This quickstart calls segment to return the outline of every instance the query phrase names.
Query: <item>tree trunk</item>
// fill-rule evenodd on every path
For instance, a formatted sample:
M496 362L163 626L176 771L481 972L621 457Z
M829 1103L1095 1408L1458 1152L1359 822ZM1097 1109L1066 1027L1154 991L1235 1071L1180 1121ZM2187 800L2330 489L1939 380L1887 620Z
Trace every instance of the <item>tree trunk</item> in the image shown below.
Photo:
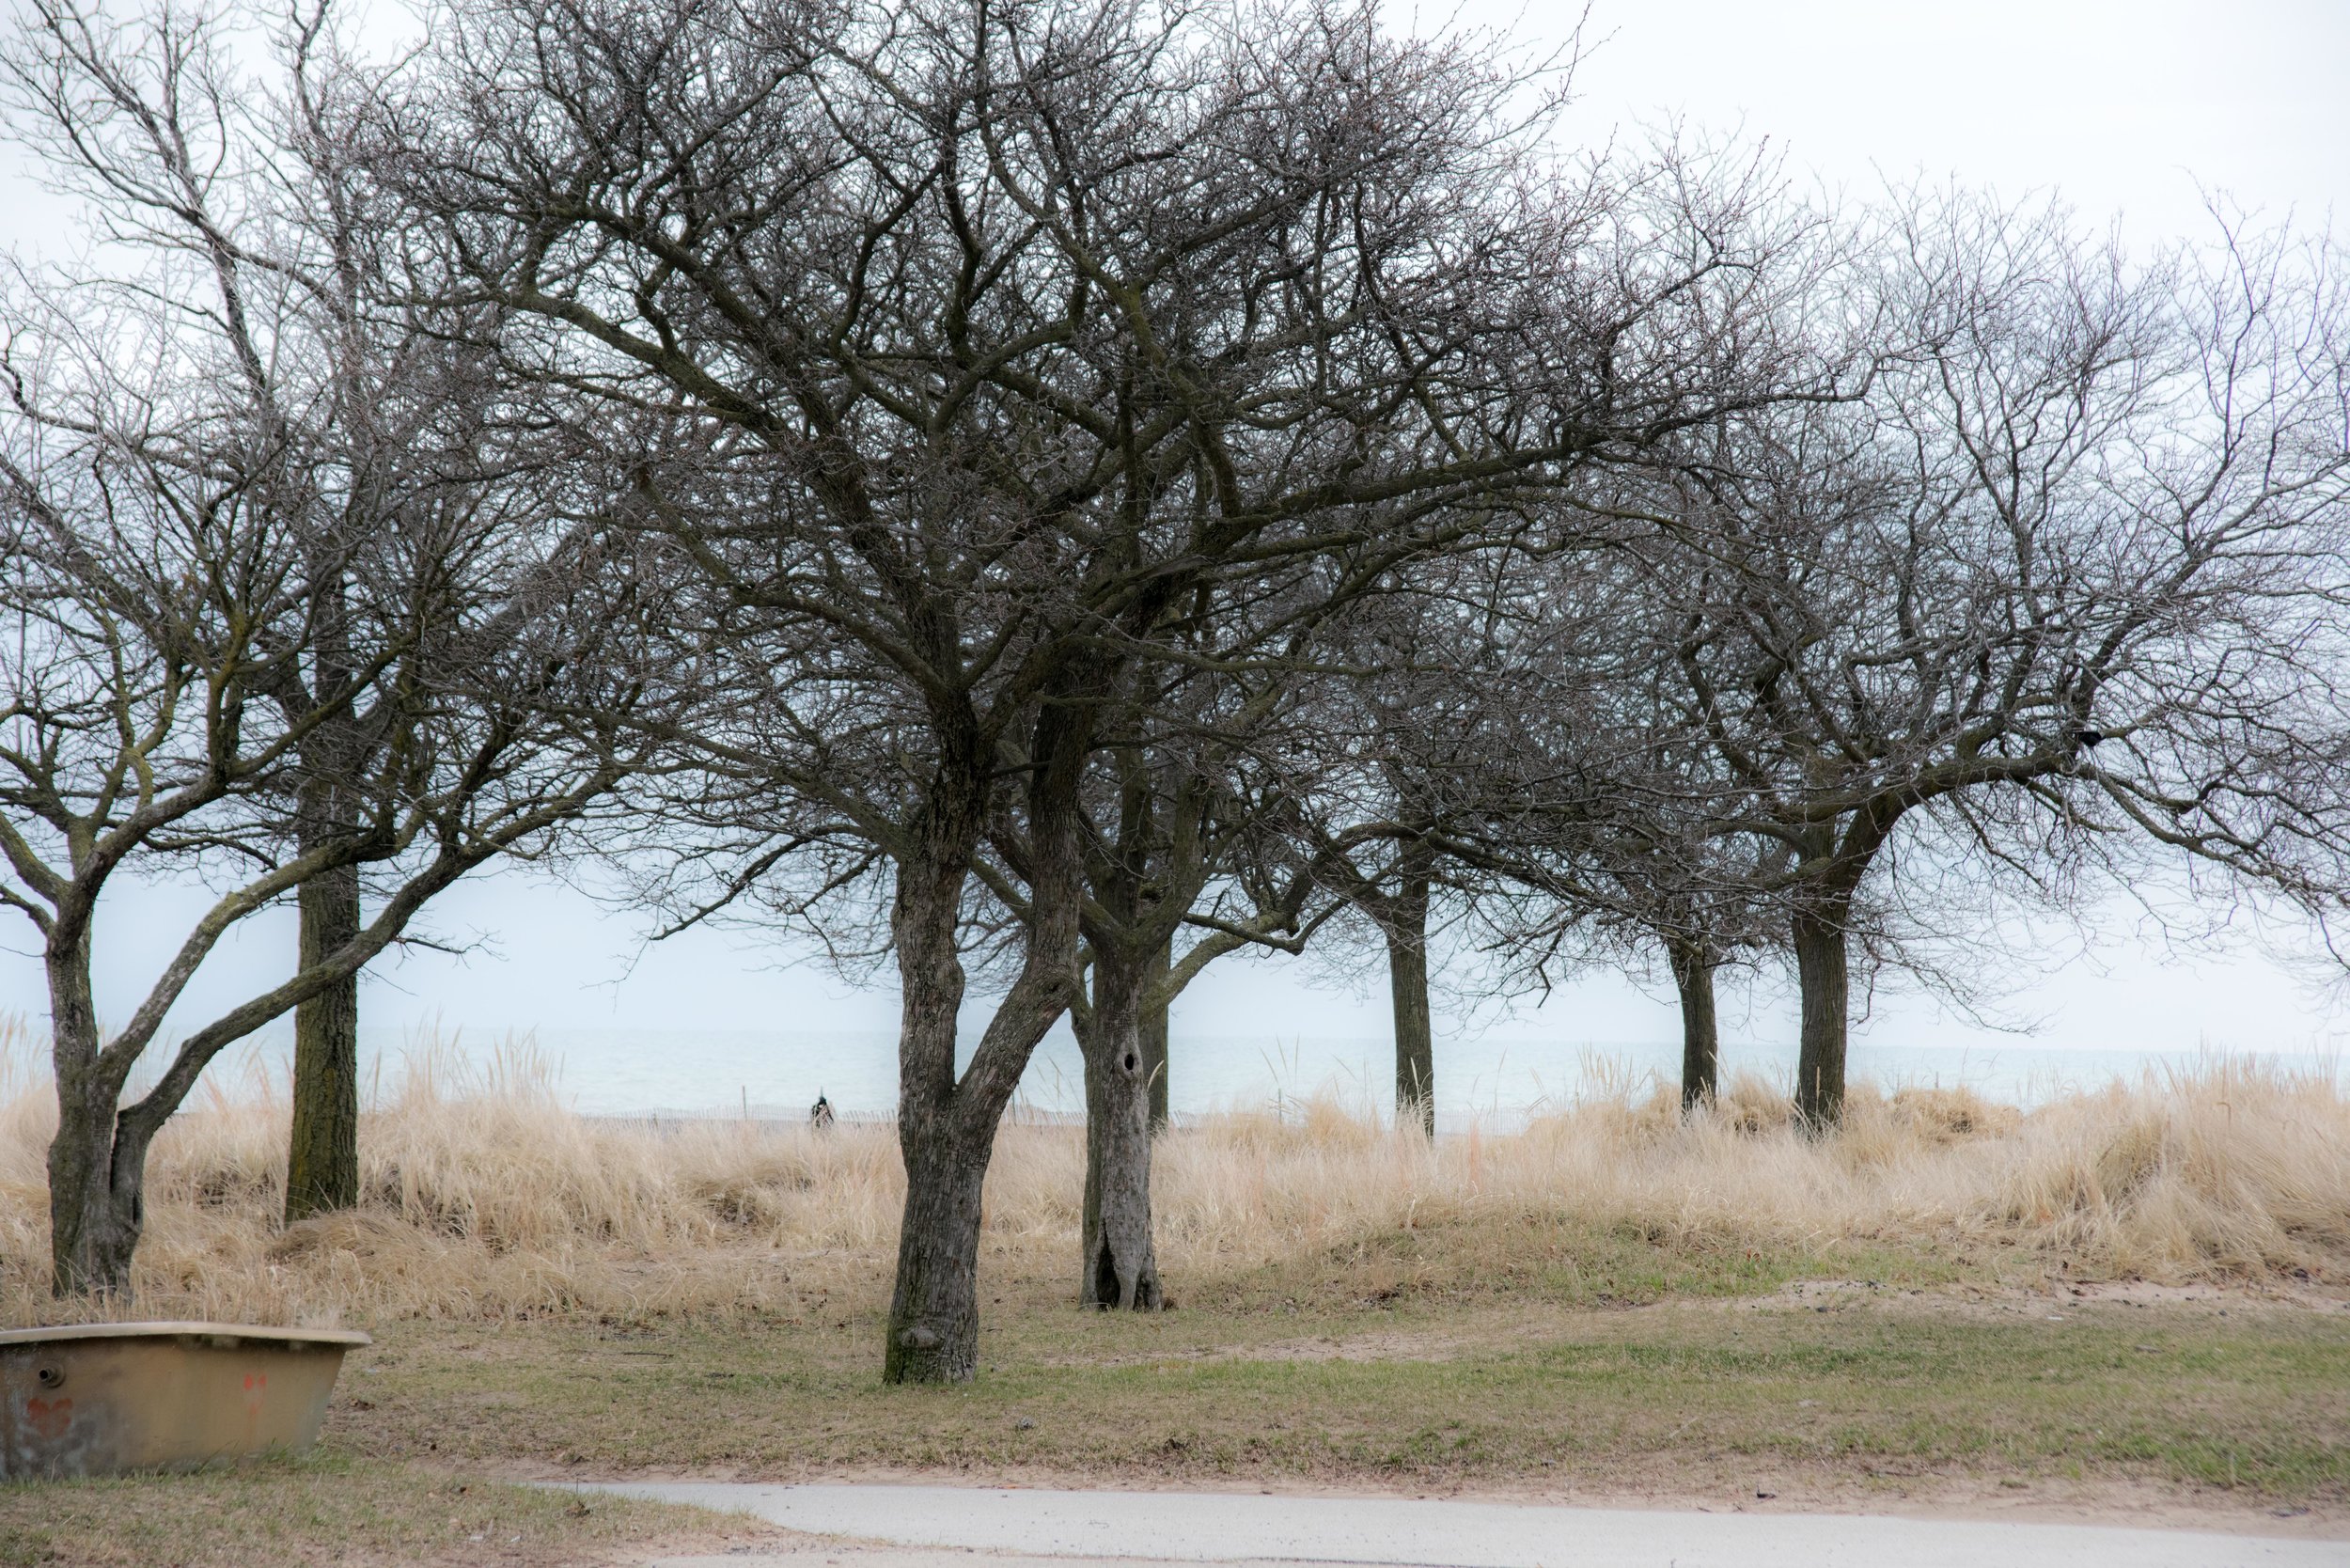
M1715 980L1716 962L1701 945L1676 941L1668 944L1669 962L1679 995L1684 1032L1681 1101L1684 1113L1716 1096L1718 1086L1718 1040Z
M886 1334L884 1376L887 1383L968 1381L976 1374L978 1317L976 1271L980 1226L980 1195L992 1148L993 1122L985 1128L976 1149L964 1135L956 1097L955 1036L965 980L954 942L963 875L960 866L936 861L901 867L893 924L902 991L899 1135L907 1180L897 1275Z
M314 1214L355 1206L359 1193L358 1142L357 975L341 978L296 1009L291 1124L285 1211L289 1223ZM360 882L356 866L337 868L311 879L300 887L300 964L306 968L321 963L357 936L361 929Z
M967 1068L958 1074L955 1032L965 982L958 949L963 897L988 811L993 781L982 747L949 755L919 826L916 850L900 857L891 925L901 985L900 1142L908 1180L897 1276L885 1337L884 1377L889 1383L968 1381L976 1374L981 1194L997 1128L1037 1044L1076 998L1083 887L1078 788L1090 743L1090 713L1081 702L1042 701L1031 740L1026 855L1031 894L1023 966L976 1044ZM1072 688L1099 688L1104 682L1083 670L1067 676Z
M1407 873L1398 897L1390 902L1384 926L1389 959L1395 1054L1396 1113L1399 1126L1417 1121L1426 1137L1434 1137L1433 1032L1428 986L1426 930L1430 900L1430 879L1424 871Z
M1138 1029L1144 1070L1149 1076L1149 1125L1154 1137L1171 1125L1168 1059L1170 1002L1165 989L1171 968L1171 938L1154 950L1145 973L1145 997L1140 1010Z
M1796 914L1792 927L1801 994L1801 1029L1795 1101L1797 1119L1809 1131L1824 1131L1841 1121L1845 1091L1849 987L1845 910L1834 904L1816 910L1807 909Z
M1087 1168L1082 1231L1080 1304L1104 1309L1159 1309L1164 1300L1153 1252L1151 1196L1151 1077L1139 1030L1139 1004L1151 965L1096 951L1092 1012L1083 1039L1087 1100Z
M53 1267L52 1289L55 1296L129 1294L132 1259L142 1231L145 1137L125 1137L117 1104L120 1086L99 1063L100 1038L91 994L86 923L46 960L52 1005L53 1054L60 1121L48 1153Z
M312 1214L352 1207L358 1201L357 1090L357 976L353 972L297 1006L285 1216L290 1223ZM351 777L367 749L345 703L351 680L348 613L343 582L337 575L320 598L312 701L329 705L302 749L306 777L297 803L300 847L306 854L330 845L356 829ZM357 937L363 926L357 865L337 866L304 883L298 892L300 968L317 966Z
M54 1295L128 1296L133 1258L143 1228L142 1163L118 1143L116 1119L109 1106L60 1105L65 1114L49 1151Z
M935 1128L928 1136L906 1137L901 1124L901 1149L907 1161L907 1188L884 1370L885 1383L968 1382L976 1375L978 1325L977 1262L981 1222L981 1192L991 1153L992 1135L975 1146L955 1128Z

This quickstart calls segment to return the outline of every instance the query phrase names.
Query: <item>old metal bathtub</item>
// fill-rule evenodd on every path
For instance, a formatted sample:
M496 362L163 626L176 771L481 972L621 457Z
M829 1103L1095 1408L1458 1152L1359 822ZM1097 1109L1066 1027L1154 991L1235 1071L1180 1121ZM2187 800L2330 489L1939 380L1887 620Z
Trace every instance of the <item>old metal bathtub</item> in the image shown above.
M187 1469L272 1450L299 1451L314 1442L344 1354L371 1341L360 1332L177 1322L102 1324L0 1331L0 1479L85 1476L149 1469Z

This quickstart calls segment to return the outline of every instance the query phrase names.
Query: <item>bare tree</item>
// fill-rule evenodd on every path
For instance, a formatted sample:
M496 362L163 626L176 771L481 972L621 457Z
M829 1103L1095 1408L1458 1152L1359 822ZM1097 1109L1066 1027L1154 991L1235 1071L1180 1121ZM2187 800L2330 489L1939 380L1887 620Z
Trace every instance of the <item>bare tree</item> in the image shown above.
M1324 684L1323 759L1314 777L1302 782L1292 823L1306 838L1320 871L1373 933L1389 981L1396 1124L1415 1123L1434 1138L1436 1074L1430 969L1432 921L1441 893L1469 890L1445 848L1460 849L1465 829L1492 794L1517 714L1496 704L1490 658L1495 575L1516 577L1525 565L1515 551L1491 550L1422 562L1350 619L1331 657L1334 677Z
M910 1184L885 1362L891 1379L967 1378L975 1365L978 1200L998 1119L1037 1041L1077 995L1084 903L1084 786L1105 706L1194 604L1346 591L1348 576L1425 550L1486 498L1648 440L1724 401L1718 337L1681 256L1628 253L1610 180L1528 181L1529 137L1505 118L1521 83L1471 46L1390 39L1365 10L1316 6L1161 16L1121 4L853 7L822 16L729 4L493 6L459 18L385 138L380 166L417 212L417 233L468 297L533 321L503 339L509 363L638 452L642 508L707 586L713 648L763 664L796 698L713 725L719 756L807 804L811 821L784 840L869 845L891 874L890 937L903 995L899 1130ZM1026 908L1013 977L961 1074L953 1047L972 876L984 839L1012 823ZM1739 265L1719 243L1696 260L1698 279Z
M2350 525L2350 446L2344 438L2345 312L2338 265L2320 247L2232 232L2210 253L2176 252L2143 266L2078 235L2058 212L2013 212L1957 197L1912 204L1896 226L1884 289L1903 313L1913 353L1861 405L1735 420L1689 460L1655 523L1670 561L1654 580L1684 622L1670 652L1687 690L1690 715L1729 781L1714 829L1771 845L1804 1000L1797 1105L1812 1124L1834 1122L1843 1101L1850 944L1870 878L1895 907L1904 898L1888 846L1914 814L1945 844L1970 847L1985 870L2038 878L2064 857L2123 858L2157 842L2294 902L2322 922L2339 914L2350 823L2335 768L2346 734L2341 612Z
M1295 705L1296 651L1307 632L1280 617L1280 648L1253 651L1245 637L1210 647L1197 623L1179 638L1183 661L1137 665L1138 691L1107 712L1086 794L1084 965L1089 982L1070 1009L1087 1070L1088 1172L1083 1217L1080 1299L1085 1305L1153 1310L1164 1303L1153 1247L1150 1178L1151 1137L1165 1121L1166 1022L1170 1003L1215 960L1245 949L1296 952L1335 909L1313 865L1300 862L1276 823L1291 797L1281 763L1295 739L1283 731ZM1019 903L1012 878L993 878L998 895ZM1154 1054L1145 1033L1152 1018L1160 1039ZM1017 840L997 846L1017 860Z
M1658 671L1659 602L1638 546L1651 525L1612 499L1678 472L1702 418L1596 455L1556 490L1510 497L1451 549L1409 562L1340 625L1330 651L1321 776L1300 790L1294 825L1376 934L1386 962L1395 1037L1397 1114L1433 1135L1435 1074L1429 956L1437 927L1451 927L1458 957L1481 949L1480 991L1547 988L1563 967L1619 961L1652 943L1663 949L1684 1001L1689 1092L1710 1093L1718 1053L1711 977L1725 956L1756 939L1760 917L1752 852L1728 845L1715 828L1720 791L1683 773L1694 761L1719 771ZM1711 354L1724 416L1840 403L1859 394L1893 346L1854 276L1862 253L1856 226L1790 197L1772 161L1740 146L1665 144L1653 149L1622 196L1612 253L1653 278L1673 277L1705 324L1679 339L1682 353ZM1633 361L1614 358L1607 373L1633 374Z
M0 900L40 932L50 993L60 1125L49 1155L55 1290L124 1292L141 1227L144 1158L152 1138L219 1050L274 1019L341 988L460 874L514 845L534 842L604 794L633 763L615 721L639 682L601 656L630 614L627 573L546 511L556 478L493 467L494 387L481 355L448 349L408 361L319 324L320 270L278 266L243 242L270 236L263 166L288 150L261 134L227 68L218 22L164 17L122 26L47 8L10 59L68 186L93 198L101 247L74 277L17 270L6 301L0 419ZM238 923L323 877L336 882L342 918L331 938L312 924L291 976L187 1032L143 1089L133 1079L208 953ZM219 892L126 1022L103 1036L90 990L94 915L118 878L192 873ZM399 440L411 460L387 472L330 405L363 392L374 401L364 431ZM372 880L376 909L353 909Z
M273 485L266 504L298 510L342 509L341 537L368 530L367 509L395 504L414 484L389 471L419 457L408 430L381 426L383 417L414 419L429 401L368 381L431 368L432 360L384 341L366 315L363 219L333 162L337 149L319 135L323 94L339 71L313 70L324 14L292 17L276 45L285 71L274 98L238 83L220 56L225 18L147 16L125 25L70 4L34 7L7 60L19 115L12 127L42 157L51 182L89 203L124 263L193 264L185 276L208 287L186 306L213 317L245 420L290 480ZM291 1131L285 1195L289 1219L357 1201L357 975L336 981L296 1006ZM331 699L352 676L347 609L333 562L311 563L321 595L310 674L270 694L280 705L324 703L305 738L294 836L306 851L355 830L354 803L338 784L368 747L352 713ZM318 963L354 938L363 924L358 866L339 863L299 886L301 966ZM334 537L318 518L306 537Z
M1434 1136L1434 1058L1429 954L1441 928L1450 932L1455 982L1497 995L1548 988L1565 973L1593 963L1646 966L1651 948L1667 948L1683 988L1694 1079L1709 1093L1716 1050L1710 977L1732 940L1725 855L1699 805L1718 807L1714 792L1693 790L1678 766L1694 747L1677 712L1660 712L1651 624L1657 609L1611 519L1562 508L1507 549L1424 563L1353 619L1338 680L1325 688L1335 743L1316 800L1317 842L1328 848L1341 830L1353 839L1324 873L1342 885L1384 948L1394 1019L1397 1117Z
M1489 945L1512 954L1518 978L1548 986L1557 971L1599 963L1653 975L1660 959L1677 997L1683 1030L1681 1097L1686 1110L1716 1093L1721 1061L1716 973L1741 954L1777 945L1786 915L1772 897L1775 877L1755 842L1716 831L1736 786L1694 719L1677 668L1659 653L1676 644L1680 601L1655 590L1660 563L1637 536L1607 538L1600 548L1539 563L1518 599L1519 621L1501 666L1481 672L1477 684L1487 701L1512 713L1496 758L1506 787L1491 791L1480 815L1457 830L1474 840L1487 889L1478 907Z

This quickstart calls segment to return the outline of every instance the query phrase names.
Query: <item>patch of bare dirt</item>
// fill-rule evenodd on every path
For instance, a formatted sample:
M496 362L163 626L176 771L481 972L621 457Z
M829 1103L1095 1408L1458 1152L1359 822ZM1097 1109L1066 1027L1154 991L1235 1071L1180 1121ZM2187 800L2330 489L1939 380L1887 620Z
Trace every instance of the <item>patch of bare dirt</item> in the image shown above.
M1379 1331L1341 1336L1329 1335L1206 1346L1169 1347L1106 1355L1093 1353L1042 1358L1045 1367L1116 1367L1176 1362L1199 1363L1240 1361L1322 1362L1440 1359L1453 1356L1489 1337L1434 1328L1420 1331Z
M2235 1311L2307 1310L2331 1313L2350 1311L2350 1292L2337 1285L2285 1278L2226 1283L2163 1284L2142 1280L2087 1281L2053 1277L2036 1283L2002 1286L1893 1287L1868 1280L1801 1280L1762 1297L1670 1304L1740 1311L1827 1313L1863 1306L1887 1305L1947 1314L1964 1320L1982 1321L2021 1315L2058 1319L2076 1307L2117 1307L2221 1316Z
M2052 1278L2033 1285L1906 1287L1862 1279L1796 1280L1767 1295L1742 1297L1678 1297L1625 1309L1542 1306L1476 1313L1456 1324L1200 1345L1154 1347L1107 1355L1089 1350L1042 1359L1046 1367L1107 1367L1248 1361L1305 1363L1447 1359L1524 1342L1528 1336L1557 1332L1563 1325L1636 1313L1835 1313L1861 1309L1918 1312L1962 1322L2063 1321L2076 1310L2094 1309L2108 1323L2116 1307L2186 1317L2252 1315L2280 1311L2350 1312L2350 1291L2288 1279L2241 1283L2168 1285L2140 1280L2089 1282Z

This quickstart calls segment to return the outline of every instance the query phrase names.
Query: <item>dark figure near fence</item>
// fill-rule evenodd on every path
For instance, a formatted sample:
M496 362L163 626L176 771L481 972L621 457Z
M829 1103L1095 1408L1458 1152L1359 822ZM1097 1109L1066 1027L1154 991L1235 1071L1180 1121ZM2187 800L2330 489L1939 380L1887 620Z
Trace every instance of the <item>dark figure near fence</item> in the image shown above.
M820 1090L820 1096L809 1110L809 1122L812 1129L818 1131L829 1130L834 1124L837 1117L825 1095Z

